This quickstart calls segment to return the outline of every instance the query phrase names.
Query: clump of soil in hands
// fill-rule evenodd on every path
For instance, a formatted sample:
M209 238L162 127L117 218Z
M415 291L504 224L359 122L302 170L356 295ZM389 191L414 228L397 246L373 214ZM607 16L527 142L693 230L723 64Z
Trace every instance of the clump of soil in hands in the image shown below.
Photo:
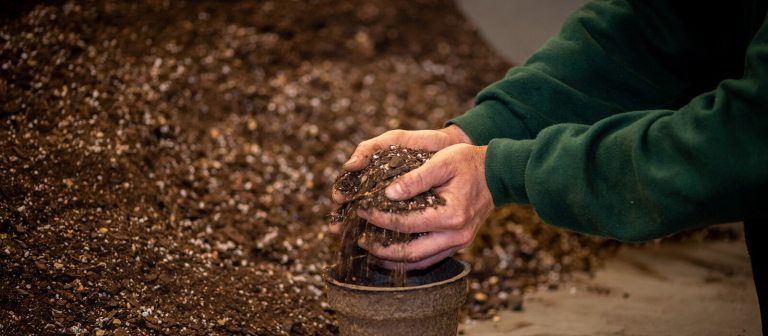
M337 179L333 187L344 195L346 200L338 209L329 215L332 222L342 222L342 238L338 262L339 268L337 276L342 282L364 285L371 283L367 276L375 266L376 258L357 245L362 239L365 243L387 245L406 243L423 235L423 233L406 233L380 228L357 216L357 209L372 209L389 213L403 213L421 210L446 204L444 199L431 189L407 200L395 201L386 197L384 191L391 183L404 174L420 166L430 159L434 153L392 145L387 149L374 152L370 165L359 171L342 173ZM390 272L391 286L404 286L406 275L404 269L400 268Z

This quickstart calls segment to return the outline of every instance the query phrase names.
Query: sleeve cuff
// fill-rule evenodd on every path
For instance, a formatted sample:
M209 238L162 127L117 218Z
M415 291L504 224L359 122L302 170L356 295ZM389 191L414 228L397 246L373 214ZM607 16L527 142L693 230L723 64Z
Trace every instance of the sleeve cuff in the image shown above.
M525 180L527 166L530 158L535 140L492 139L488 145L486 153L485 164L485 169L486 181L489 187L495 206L500 206L511 203L522 204L528 204L529 202Z
M445 122L445 126L456 124L468 135L474 145L486 145L496 138L526 139L530 137L529 133L522 122L515 117L506 107L499 102L491 100L486 100L479 104L462 115Z

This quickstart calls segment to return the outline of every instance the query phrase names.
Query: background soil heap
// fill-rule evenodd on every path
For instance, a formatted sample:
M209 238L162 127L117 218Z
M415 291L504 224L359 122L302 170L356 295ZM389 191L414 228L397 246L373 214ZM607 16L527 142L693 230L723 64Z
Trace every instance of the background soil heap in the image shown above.
M490 51L450 1L276 2L149 1L25 2L1 5L0 40L0 334L151 334L202 334L309 335L337 333L334 318L324 302L321 268L333 260L336 238L328 236L324 215L334 209L329 193L336 172L358 142L393 128L418 129L433 128L470 107L475 92L503 75L508 65ZM465 309L471 317L489 317L498 309L519 306L521 292L536 285L556 286L567 271L592 267L598 242L542 226L531 210L509 207L499 211L479 233L476 246L460 255L474 265L471 299Z

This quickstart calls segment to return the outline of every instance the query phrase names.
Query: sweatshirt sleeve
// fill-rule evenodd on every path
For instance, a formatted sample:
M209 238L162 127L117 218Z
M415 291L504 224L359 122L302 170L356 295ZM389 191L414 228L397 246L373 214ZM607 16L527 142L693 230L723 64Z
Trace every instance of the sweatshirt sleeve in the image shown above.
M447 122L460 125L476 145L484 145L496 138L532 139L545 127L561 123L576 123L589 125L620 112L663 108L678 109L696 94L713 89L723 78L735 78L742 75L745 48L757 28L744 27L751 20L744 20L744 11L753 9L749 2L737 0L727 5L700 3L693 9L689 3L646 0L638 1L596 0L589 3L572 14L565 23L560 33L551 39L522 66L512 68L502 80L489 86L478 94L475 107L464 114Z
M743 76L720 82L714 90L699 95L678 109L641 110L613 115L591 125L564 123L544 128L534 140L495 139L489 142L486 160L486 176L496 205L512 202L532 204L545 222L573 230L630 241L646 240L663 236L685 229L708 224L768 216L768 206L764 203L768 197L768 24L763 24L747 48Z

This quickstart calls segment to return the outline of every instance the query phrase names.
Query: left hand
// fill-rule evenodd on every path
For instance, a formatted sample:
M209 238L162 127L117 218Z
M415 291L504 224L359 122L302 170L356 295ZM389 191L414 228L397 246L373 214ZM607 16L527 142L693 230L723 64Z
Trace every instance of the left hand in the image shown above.
M467 246L472 242L480 226L489 215L494 207L491 194L485 179L485 157L487 146L476 146L464 144L457 144L442 149L423 165L400 177L385 190L385 195L392 200L405 200L432 188L447 201L445 205L405 214L393 214L372 210L358 210L358 216L379 227L407 233L426 232L427 234L407 243L391 245L387 247L377 244L369 244L364 241L359 244L381 260L382 267L393 269L402 265L406 270L427 268Z

